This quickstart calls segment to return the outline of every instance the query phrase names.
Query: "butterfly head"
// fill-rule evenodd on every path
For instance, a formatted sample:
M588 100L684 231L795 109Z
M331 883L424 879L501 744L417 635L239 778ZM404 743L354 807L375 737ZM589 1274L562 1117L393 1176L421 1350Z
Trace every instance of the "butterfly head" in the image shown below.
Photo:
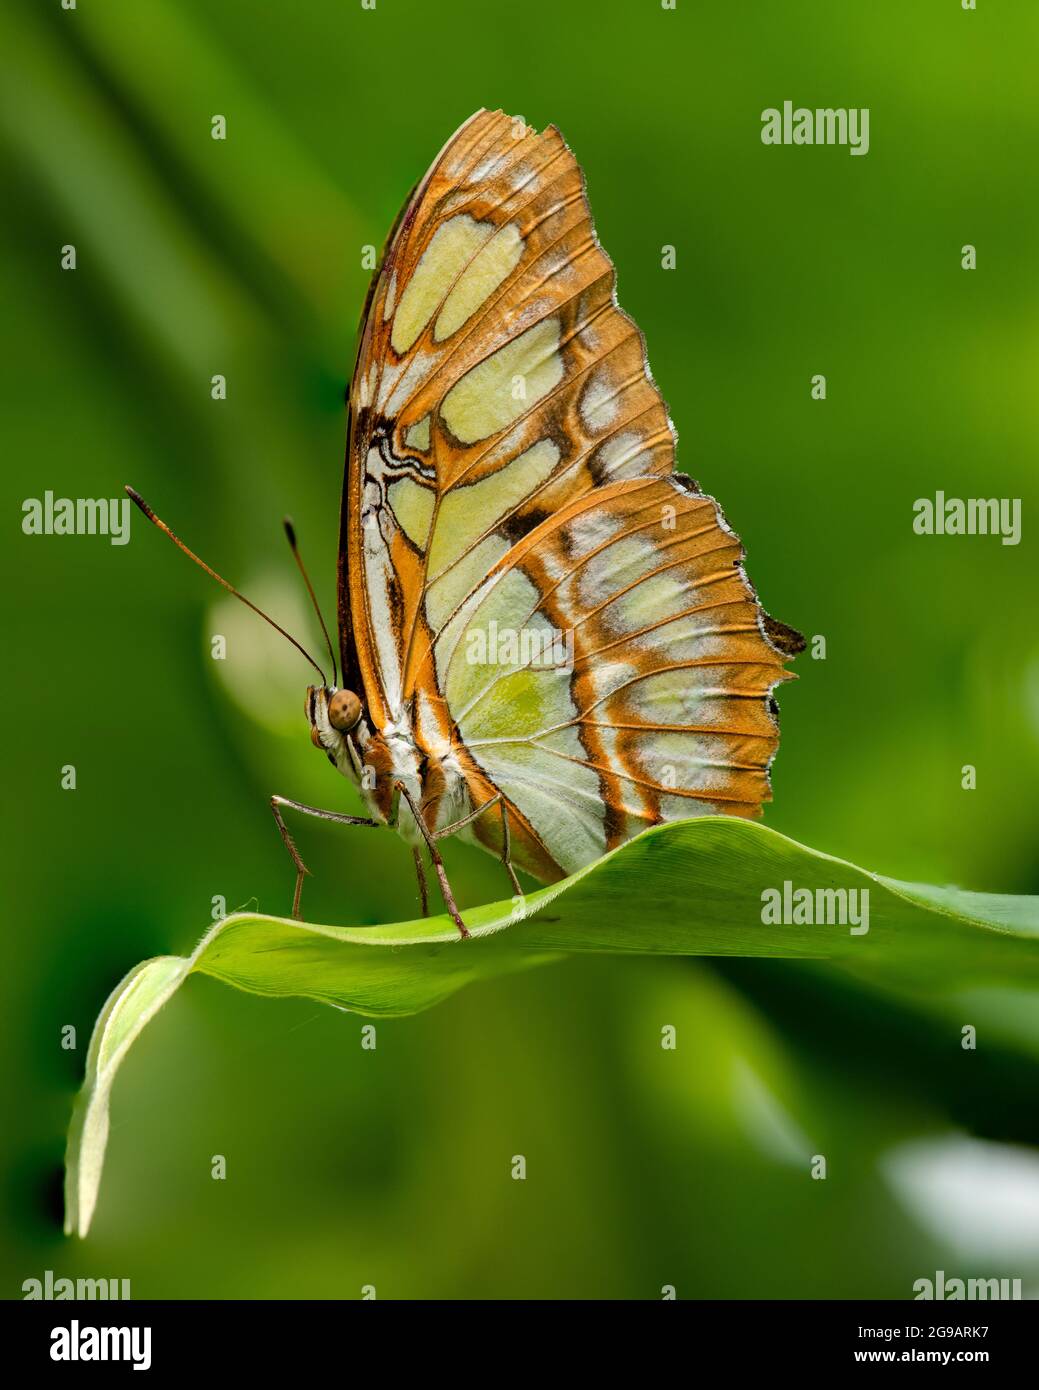
M361 721L362 709L360 698L352 691L325 686L308 686L305 707L311 727L310 737L314 746L322 750L338 763L340 753L344 751L348 735L354 731Z

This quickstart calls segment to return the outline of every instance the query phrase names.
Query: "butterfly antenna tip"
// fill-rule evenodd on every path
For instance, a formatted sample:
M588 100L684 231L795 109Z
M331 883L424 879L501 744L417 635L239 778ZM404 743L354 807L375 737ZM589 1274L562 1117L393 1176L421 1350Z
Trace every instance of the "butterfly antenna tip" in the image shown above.
M167 535L171 541L197 565L224 588L288 640L313 667L321 677L323 687L327 685L327 679L323 671L306 649L279 624L231 584L190 549L156 513L134 488L124 484L125 491L150 522Z
M294 557L303 579L321 628L332 663L333 675L333 685L338 685L338 672L334 648L314 590L300 554L294 525L290 517L286 515L283 519L283 527Z

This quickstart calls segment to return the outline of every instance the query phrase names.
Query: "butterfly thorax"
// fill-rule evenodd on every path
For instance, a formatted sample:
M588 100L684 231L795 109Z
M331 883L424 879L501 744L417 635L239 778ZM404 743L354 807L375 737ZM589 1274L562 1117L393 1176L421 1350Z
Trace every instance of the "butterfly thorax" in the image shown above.
M369 813L381 822L394 826L410 844L423 843L406 799L399 790L402 783L421 811L428 827L433 831L463 817L472 807L464 771L448 747L426 747L406 714L376 730L363 712L350 730L341 730L332 723L329 710L337 691L333 688L309 687L306 705L314 742L343 775L358 788Z

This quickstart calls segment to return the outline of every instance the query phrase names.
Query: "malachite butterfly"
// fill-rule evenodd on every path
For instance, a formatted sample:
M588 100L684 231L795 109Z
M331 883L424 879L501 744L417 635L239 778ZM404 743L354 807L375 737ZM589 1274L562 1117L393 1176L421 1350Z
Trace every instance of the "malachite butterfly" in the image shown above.
M284 807L345 823L395 827L412 848L426 911L423 851L430 855L452 918L466 936L436 844L455 834L501 857L518 894L514 865L546 883L564 877L653 824L703 814L757 817L770 793L769 770L779 739L774 689L804 638L765 614L743 569L743 549L714 501L675 468L675 432L648 366L642 333L615 302L615 271L595 235L580 166L554 126L539 134L520 119L480 110L451 137L399 216L369 290L349 397L349 441L341 514L338 584L339 675L307 690L311 739L361 792L369 817L347 817L275 796L273 811L297 869L294 915L306 869L281 814Z

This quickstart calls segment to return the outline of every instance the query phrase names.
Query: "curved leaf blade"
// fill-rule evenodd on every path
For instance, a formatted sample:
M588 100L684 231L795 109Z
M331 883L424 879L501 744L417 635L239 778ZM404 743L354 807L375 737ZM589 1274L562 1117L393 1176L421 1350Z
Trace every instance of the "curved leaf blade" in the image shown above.
M87 1235L102 1177L111 1087L121 1062L143 1028L192 972L204 973L240 989L270 997L303 997L369 1016L402 1015L428 1008L468 983L581 952L761 956L821 959L903 990L939 990L1011 984L1017 988L1039 981L1039 898L986 894L898 882L808 848L754 822L714 817L656 827L562 882L529 895L518 904L497 903L465 911L472 940L462 941L449 917L369 928L340 928L248 913L235 914L214 925L189 957L157 957L134 968L110 995L94 1028L83 1086L75 1106L66 1156L66 1232ZM868 893L867 931L844 925L772 925L762 920L763 892L782 893L786 884L799 890Z

